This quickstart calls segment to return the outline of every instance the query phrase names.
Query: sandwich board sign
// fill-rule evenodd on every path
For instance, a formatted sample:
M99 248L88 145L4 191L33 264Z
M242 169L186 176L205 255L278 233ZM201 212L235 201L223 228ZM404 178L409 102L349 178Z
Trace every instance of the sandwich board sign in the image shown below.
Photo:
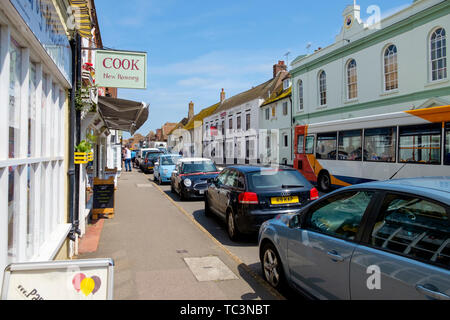
M113 291L114 263L112 259L93 259L91 260L53 261L45 262L13 264L8 266L4 272L3 285L1 295L1 300L79 300L83 301L98 300L113 300Z

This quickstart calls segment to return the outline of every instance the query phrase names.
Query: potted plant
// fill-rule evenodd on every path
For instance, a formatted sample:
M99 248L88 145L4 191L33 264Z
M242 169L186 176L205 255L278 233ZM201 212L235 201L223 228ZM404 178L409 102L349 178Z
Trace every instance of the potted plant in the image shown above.
M78 146L76 146L74 156L75 164L85 164L89 162L89 153L92 153L92 147L91 143L86 140L82 140Z

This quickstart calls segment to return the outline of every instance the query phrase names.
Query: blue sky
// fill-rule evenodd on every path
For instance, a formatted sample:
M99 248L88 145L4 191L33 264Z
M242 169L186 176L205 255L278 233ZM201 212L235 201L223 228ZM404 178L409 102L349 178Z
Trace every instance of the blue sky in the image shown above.
M119 98L150 102L149 119L138 132L144 135L168 122L178 122L188 114L188 105L191 100L195 103L195 113L218 102L223 87L228 98L272 78L272 66L279 60L285 60L284 54L290 51L289 61L302 54L307 53L306 44L312 43L311 51L332 44L342 25L342 13L347 5L352 4L353 0L329 0L325 1L285 0L280 2L263 0L129 0L125 1L111 0L95 0L104 47L148 52L148 90L119 89ZM380 6L382 18L410 5L413 0L358 0L361 10L361 17L365 22L369 15L366 9L372 5Z

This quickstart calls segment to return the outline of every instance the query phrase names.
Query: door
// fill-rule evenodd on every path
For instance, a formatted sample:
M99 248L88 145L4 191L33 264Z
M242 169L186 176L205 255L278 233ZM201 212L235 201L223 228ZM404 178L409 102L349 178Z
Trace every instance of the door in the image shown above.
M413 195L405 195L394 193L387 193L379 210L368 229L367 235L363 245L358 246L352 258L350 270L351 274L351 299L415 300L430 299L450 300L450 242L449 209L445 205Z
M225 169L219 174L214 183L212 183L208 189L208 191L207 195L210 207L213 211L222 216L223 216L221 209L221 202L220 204L221 198L220 193L226 181L229 171L230 170Z
M226 212L230 203L230 194L234 189L238 179L238 172L235 170L230 170L228 175L225 181L223 186L220 190L218 195L219 199L219 209L221 213L225 218L226 216Z
M290 234L288 238L288 260L291 279L295 284L311 293L319 299L350 299L349 274L351 257L357 245L357 241L361 235L360 228L361 222L373 199L374 192L368 191L346 191L321 200L309 209L301 229L290 229Z

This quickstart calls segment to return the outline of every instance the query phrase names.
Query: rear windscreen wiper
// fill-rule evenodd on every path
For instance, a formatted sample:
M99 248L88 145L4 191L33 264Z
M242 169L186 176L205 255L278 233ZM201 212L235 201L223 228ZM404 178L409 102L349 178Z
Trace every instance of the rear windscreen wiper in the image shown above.
M297 188L302 188L305 186L301 185L282 185L281 187L282 189Z

